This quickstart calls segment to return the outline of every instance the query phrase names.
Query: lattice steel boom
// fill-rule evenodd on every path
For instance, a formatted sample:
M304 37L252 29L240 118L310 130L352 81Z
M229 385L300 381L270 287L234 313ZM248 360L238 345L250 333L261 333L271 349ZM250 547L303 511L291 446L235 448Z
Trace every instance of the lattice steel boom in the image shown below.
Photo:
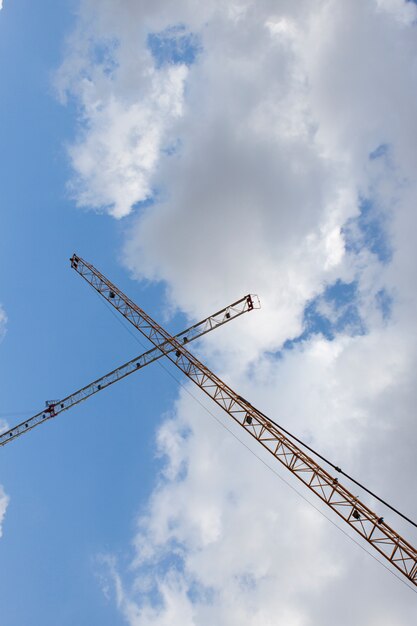
M312 459L287 436L246 400L240 396L188 351L178 339L173 337L89 263L74 254L71 260L72 267L121 313L129 321L179 368L189 378L295 476L304 484L410 581L417 586L417 552L414 547L383 521L382 517L374 512L362 502Z
M165 351L156 347L122 365L100 378L90 383L81 389L58 401L48 402L44 410L8 430L0 435L0 446L3 446L42 423L44 423L64 411L83 401L114 383L139 370L162 357L168 351L175 349L168 344ZM248 295L176 335L176 340L184 344L192 341L202 336L224 324L259 306L257 297Z

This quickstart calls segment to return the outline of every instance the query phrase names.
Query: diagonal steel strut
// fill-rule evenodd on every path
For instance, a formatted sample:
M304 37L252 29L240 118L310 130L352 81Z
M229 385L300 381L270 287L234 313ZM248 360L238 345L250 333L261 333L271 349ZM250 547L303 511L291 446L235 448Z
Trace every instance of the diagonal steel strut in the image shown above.
M417 550L384 521L382 517L374 512L312 459L264 415L239 395L187 350L177 338L173 337L96 269L96 268L76 255L71 258L71 266L157 347L185 374L219 406L224 410L284 466L305 485L411 582L417 586Z

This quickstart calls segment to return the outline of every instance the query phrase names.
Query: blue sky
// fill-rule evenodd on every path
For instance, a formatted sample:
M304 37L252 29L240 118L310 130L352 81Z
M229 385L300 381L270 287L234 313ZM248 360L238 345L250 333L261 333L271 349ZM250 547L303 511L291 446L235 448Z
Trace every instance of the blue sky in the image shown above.
M204 339L198 353L232 385L332 458L368 477L376 490L412 515L416 507L399 483L415 469L412 366L417 354L413 337L414 298L410 293L416 261L412 239L415 186L412 133L413 76L403 61L415 51L409 3L366 0L360 8L320 5L316 20L305 2L298 11L281 6L276 15L267 2L259 13L241 7L234 15L209 3L197 13L181 2L178 7L93 2L6 0L0 14L1 122L0 303L7 315L6 333L0 344L0 374L3 382L0 415L10 426L43 408L45 400L63 397L149 347L139 335L136 341L72 269L68 260L74 251L96 266L173 333L249 292L259 293L263 308ZM10 498L0 538L0 601L4 626L54 625L253 624L276 614L284 624L331 624L322 600L332 592L337 605L358 566L372 581L368 594L353 606L353 616L378 620L377 597L396 598L387 610L404 626L416 614L410 600L376 564L328 533L327 526L216 424L160 366L154 364L0 450L0 483ZM295 593L278 560L295 576L290 562L317 564L315 589L301 576ZM359 50L366 61L358 72L350 72ZM356 49L343 28L347 22L358 37ZM269 546L281 534L274 560ZM354 584L358 590L369 578L363 573ZM244 521L258 530L255 543ZM247 605L247 585L252 589L253 603ZM398 122L397 103L402 102L403 116ZM394 469L386 469L387 449ZM300 535L314 538L303 547Z
M2 302L8 314L7 333L1 347L2 404L0 413L12 424L41 409L46 399L62 397L144 350L122 327L70 267L69 258L75 250L92 260L128 293L156 311L161 298L160 290L152 287L138 289L116 262L121 233L109 217L75 210L66 190L69 169L64 146L74 135L74 109L60 106L54 96L50 78L61 59L63 40L74 22L70 3L44 2L41 9L32 2L8 3L0 16L1 73L3 84L1 107L3 157L1 171L2 204L1 219L1 268ZM103 595L96 574L95 556L106 550L124 551L124 539L132 530L134 516L151 487L156 465L152 444L155 428L175 395L175 385L154 368L135 381L127 380L113 390L25 437L17 445L4 448L0 472L8 493L13 494L4 531L9 539L1 545L0 592L3 624L115 624L124 622ZM140 477L132 488L132 476Z

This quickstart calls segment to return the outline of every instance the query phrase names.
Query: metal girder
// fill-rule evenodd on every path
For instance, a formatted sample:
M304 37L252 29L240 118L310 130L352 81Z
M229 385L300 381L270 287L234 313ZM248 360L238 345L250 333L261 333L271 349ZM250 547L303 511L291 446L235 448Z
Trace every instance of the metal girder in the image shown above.
M8 430L0 435L0 446L3 446L42 423L47 421L64 411L83 401L114 383L164 356L167 350L171 351L175 349L168 344L164 349L155 347L115 369L107 374L61 400L47 402L44 410ZM176 340L184 344L192 341L200 337L251 310L257 306L256 300L251 296L246 296L176 335Z
M285 467L305 485L411 582L417 586L417 550L385 522L382 517L374 512L347 489L334 477L322 468L277 427L247 401L239 395L189 352L177 338L173 337L105 277L93 266L74 254L71 260L72 267L121 313L128 320L219 406L224 410Z

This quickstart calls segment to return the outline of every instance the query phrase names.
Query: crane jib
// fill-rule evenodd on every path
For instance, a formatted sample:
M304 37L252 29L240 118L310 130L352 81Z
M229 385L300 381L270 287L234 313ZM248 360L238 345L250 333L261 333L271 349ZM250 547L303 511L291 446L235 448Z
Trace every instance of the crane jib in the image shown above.
M265 416L231 388L193 355L178 338L173 337L104 276L96 268L75 254L71 260L72 267L104 297L117 310L160 350L185 374L234 420L242 427L325 504L331 509L411 582L417 586L417 552L415 548L384 521L382 516L374 512L340 483L338 479L330 474L311 458L290 438Z
M169 345L155 347L115 369L98 379L60 400L47 401L44 410L0 434L0 446L3 446L25 433L55 417L60 413L72 407L127 376L164 356L166 352L175 349ZM241 315L259 307L259 301L257 296L247 295L237 301L184 330L176 335L176 339L183 344L188 343L235 319ZM116 295L110 291L109 298L113 299Z

